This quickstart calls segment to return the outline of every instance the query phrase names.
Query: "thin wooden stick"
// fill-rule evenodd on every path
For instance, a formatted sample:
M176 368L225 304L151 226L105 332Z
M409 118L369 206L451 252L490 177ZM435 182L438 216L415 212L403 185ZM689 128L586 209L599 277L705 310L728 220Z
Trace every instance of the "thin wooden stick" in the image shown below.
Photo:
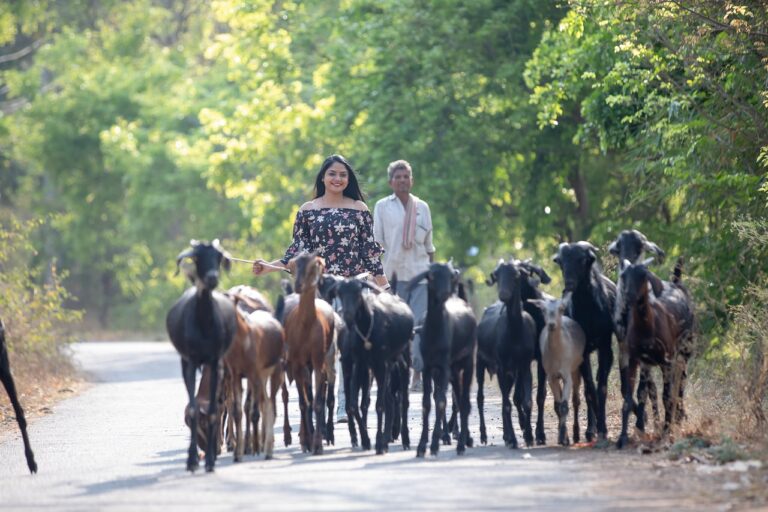
M281 267L264 262L260 264L267 268L270 268L276 270L280 270L286 272L290 274L291 272L287 268ZM255 260L242 259L230 256L230 260L240 262L252 264L256 262Z

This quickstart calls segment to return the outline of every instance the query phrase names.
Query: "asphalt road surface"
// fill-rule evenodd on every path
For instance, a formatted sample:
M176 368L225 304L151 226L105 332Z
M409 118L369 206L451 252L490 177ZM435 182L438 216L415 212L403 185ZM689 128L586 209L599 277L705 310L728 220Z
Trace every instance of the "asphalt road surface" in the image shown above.
M373 510L502 509L590 511L601 510L700 510L710 508L702 495L681 489L636 454L607 449L544 447L510 450L503 446L499 421L500 401L495 393L487 398L486 415L489 426L489 445L471 448L462 457L456 456L455 445L442 447L438 457L415 458L415 450L404 451L396 442L384 456L350 447L346 425L336 426L336 445L327 447L323 456L303 455L297 445L298 409L295 388L291 388L291 421L294 433L294 446L282 447L282 414L277 414L275 459L247 456L236 465L228 452L218 458L215 473L187 473L185 466L189 432L182 419L186 401L178 357L169 342L88 343L74 345L75 356L93 384L80 394L55 406L54 413L35 421L29 429L40 473L29 475L19 434L9 434L0 439L0 510L121 510L142 512L180 510ZM414 447L421 431L420 395L411 394L410 431ZM474 439L479 439L477 414L473 409L470 425ZM555 440L554 431L549 424L548 440ZM372 406L369 425L376 425Z

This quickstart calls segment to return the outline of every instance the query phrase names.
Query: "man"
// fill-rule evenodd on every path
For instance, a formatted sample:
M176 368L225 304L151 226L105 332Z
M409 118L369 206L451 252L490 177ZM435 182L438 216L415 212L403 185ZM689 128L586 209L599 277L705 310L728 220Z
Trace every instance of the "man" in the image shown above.
M374 209L374 238L384 247L383 266L385 275L391 279L396 272L397 282L397 294L407 302L413 311L416 325L422 324L427 310L427 282L420 283L409 292L407 285L408 281L418 274L427 270L434 257L435 248L432 242L432 223L430 211L427 203L410 193L413 186L412 168L406 160L398 160L389 164L387 171L389 184L394 193L378 201ZM420 372L424 369L420 349L420 336L416 335L413 342L411 354L414 371L413 383L411 389L415 391L421 389Z

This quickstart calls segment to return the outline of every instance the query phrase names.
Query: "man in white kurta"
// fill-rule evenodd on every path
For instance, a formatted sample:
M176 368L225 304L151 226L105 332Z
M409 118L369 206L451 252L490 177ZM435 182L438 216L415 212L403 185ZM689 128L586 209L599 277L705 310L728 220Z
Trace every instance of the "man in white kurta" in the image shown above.
M396 287L398 295L408 303L414 314L416 325L421 325L426 314L427 302L426 280L420 283L409 292L407 284L413 277L427 270L434 257L435 248L432 241L432 220L428 204L410 193L413 186L413 176L410 164L404 160L398 160L388 165L389 184L394 193L378 201L374 209L374 237L385 249L383 260L384 273L391 281L394 273L397 280ZM415 335L411 351L414 374L414 386L418 387L420 383L419 375L423 368L423 362L420 350L420 335Z

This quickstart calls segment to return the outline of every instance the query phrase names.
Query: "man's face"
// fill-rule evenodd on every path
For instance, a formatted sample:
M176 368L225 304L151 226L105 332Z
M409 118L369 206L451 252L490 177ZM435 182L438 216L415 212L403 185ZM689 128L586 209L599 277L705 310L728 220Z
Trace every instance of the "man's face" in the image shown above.
M411 173L406 169L397 169L389 181L389 185L396 194L405 194L410 193L413 185L413 181Z

